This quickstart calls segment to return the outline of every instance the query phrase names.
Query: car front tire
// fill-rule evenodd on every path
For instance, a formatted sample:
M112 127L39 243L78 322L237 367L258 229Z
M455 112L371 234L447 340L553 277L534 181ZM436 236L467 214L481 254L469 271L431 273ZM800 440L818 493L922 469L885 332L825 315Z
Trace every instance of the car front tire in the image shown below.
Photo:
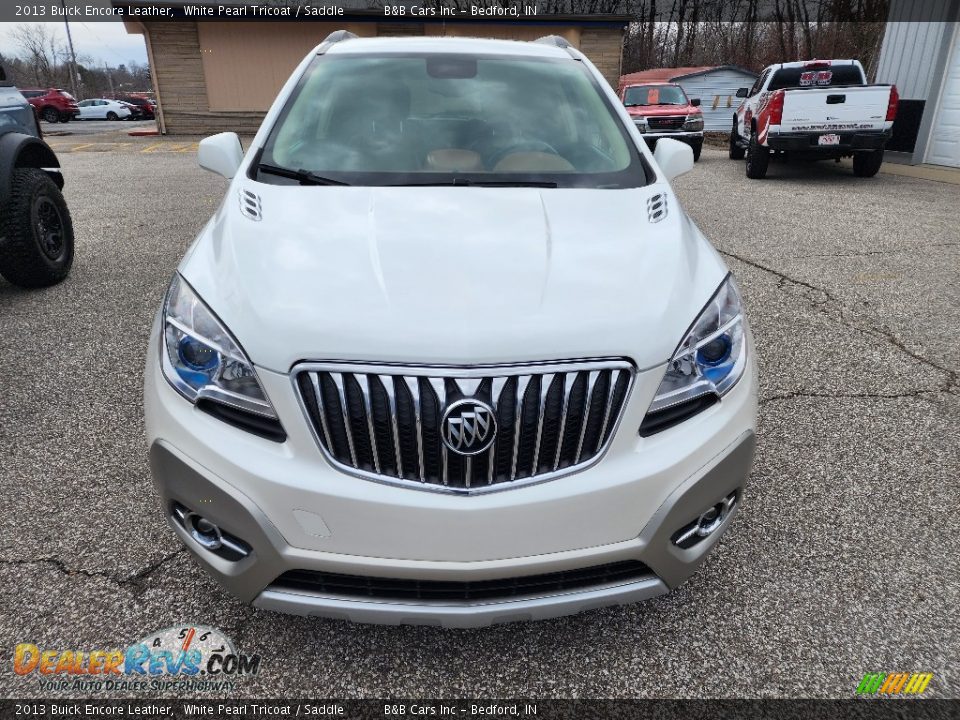
M61 282L69 273L74 257L74 238L71 218L65 200L57 186L44 171L36 168L18 168L13 171L9 195L0 209L0 235L3 239L0 249L0 275L13 284L26 288L46 287Z
M60 114L55 108L49 107L41 110L41 118L47 122L53 124L57 124L60 120Z
M756 130L752 130L749 144L746 156L746 176L751 179L763 179L766 175L769 163L770 149L761 145L758 138Z
M109 121L114 121L118 120L118 116L115 112L111 111L107 113L106 118Z

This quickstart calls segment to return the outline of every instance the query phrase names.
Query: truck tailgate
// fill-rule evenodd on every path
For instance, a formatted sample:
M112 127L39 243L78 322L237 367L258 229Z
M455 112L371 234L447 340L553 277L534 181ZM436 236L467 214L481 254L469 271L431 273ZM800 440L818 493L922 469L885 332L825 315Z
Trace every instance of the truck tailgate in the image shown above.
M883 130L891 88L890 84L793 89L785 90L780 133L814 131Z

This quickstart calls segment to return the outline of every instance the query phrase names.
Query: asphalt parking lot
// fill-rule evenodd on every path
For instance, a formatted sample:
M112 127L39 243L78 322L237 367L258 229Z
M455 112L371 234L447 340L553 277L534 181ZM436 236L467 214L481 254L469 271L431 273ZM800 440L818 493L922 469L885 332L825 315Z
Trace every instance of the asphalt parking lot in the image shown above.
M225 596L180 547L160 516L150 482L142 428L141 376L150 324L179 258L221 199L226 181L197 169L191 139L131 140L132 152L71 150L71 138L54 138L63 164L78 243L73 274L62 286L26 293L0 281L0 479L5 518L0 531L0 650L10 657L16 642L81 649L122 647L158 629L190 621L222 628L244 652L262 655L261 673L237 681L240 696L574 697L851 697L865 672L934 672L927 695L960 696L960 525L958 521L960 381L955 362L960 351L960 240L957 186L886 175L864 181L837 165L772 166L768 181L747 181L742 166L712 148L677 186L687 210L725 257L740 283L755 336L762 375L758 454L745 503L731 530L693 579L670 595L639 605L601 610L565 619L468 631L355 625L254 611ZM8 659L0 665L0 693L8 697L43 696L35 677L15 677Z

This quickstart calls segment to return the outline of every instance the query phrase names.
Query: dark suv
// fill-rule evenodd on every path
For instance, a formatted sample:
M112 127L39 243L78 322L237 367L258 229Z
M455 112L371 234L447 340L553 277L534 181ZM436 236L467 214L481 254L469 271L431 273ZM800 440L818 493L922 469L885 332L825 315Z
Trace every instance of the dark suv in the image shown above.
M66 122L78 116L79 108L75 99L72 95L64 90L55 88L42 89L32 88L24 88L19 91L37 111L42 119L51 123Z
M36 110L6 78L4 70L0 66L0 275L13 284L29 288L49 286L62 281L69 273L74 258L74 239L71 217L61 192L64 182L57 156L43 140Z

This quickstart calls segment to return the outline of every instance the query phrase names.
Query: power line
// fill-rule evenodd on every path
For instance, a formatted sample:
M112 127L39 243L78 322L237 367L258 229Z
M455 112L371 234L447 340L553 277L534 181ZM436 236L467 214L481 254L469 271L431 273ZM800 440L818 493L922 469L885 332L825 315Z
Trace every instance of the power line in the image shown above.
M111 47L97 35L87 23L81 22L80 24L100 43L102 47L114 55L126 64L130 62L130 58L125 58L118 52Z

